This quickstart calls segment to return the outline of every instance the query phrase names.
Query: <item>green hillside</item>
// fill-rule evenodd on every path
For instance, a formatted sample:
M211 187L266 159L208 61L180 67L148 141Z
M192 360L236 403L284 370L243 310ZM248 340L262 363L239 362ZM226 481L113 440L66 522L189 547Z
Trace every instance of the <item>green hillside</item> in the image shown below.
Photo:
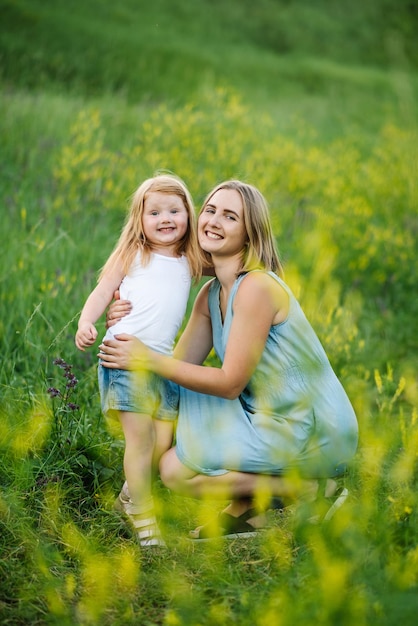
M59 87L87 95L120 92L131 100L185 98L190 90L194 91L203 85L226 82L245 90L275 97L282 91L298 87L313 92L322 90L330 80L338 82L346 77L379 84L379 74L364 72L365 68L388 69L412 69L418 66L418 45L416 36L418 20L416 3L406 0L375 0L344 3L331 0L301 1L277 0L180 0L176 2L135 0L113 2L106 0L72 0L2 0L0 4L1 15L0 40L1 78L9 85L28 88ZM338 77L340 65L343 75Z

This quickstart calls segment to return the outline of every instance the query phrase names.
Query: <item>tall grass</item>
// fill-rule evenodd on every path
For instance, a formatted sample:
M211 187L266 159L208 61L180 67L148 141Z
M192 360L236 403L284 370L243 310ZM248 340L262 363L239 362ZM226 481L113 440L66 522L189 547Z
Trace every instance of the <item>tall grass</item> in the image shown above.
M357 67L353 44L343 45L351 65L339 66L337 54L312 56L308 37L304 49L295 33L309 16L315 28L334 20L338 8L327 2L328 14L300 2L294 7L299 20L290 20L292 3L214 3L217 20L209 20L209 2L178 3L178 13L161 2L151 3L141 26L150 34L147 45L165 49L150 25L157 17L171 55L184 37L180 52L167 74L145 76L151 90L140 98L131 74L137 69L128 50L140 23L130 19L138 3L75 3L70 16L67 3L2 2L18 32L2 30L2 45L14 45L16 65L7 65L0 104L2 228L0 291L0 450L0 620L2 624L122 624L292 626L299 623L336 625L415 623L418 585L417 402L417 182L416 82L406 66L414 60L411 43L402 65ZM267 530L254 540L196 545L187 542L187 530L215 514L223 503L188 500L169 492L157 481L155 491L168 548L165 552L142 553L124 522L111 508L122 479L122 440L118 425L105 421L100 412L95 374L95 350L78 354L73 342L78 313L123 222L129 196L141 180L160 168L172 170L186 180L198 205L207 191L222 178L239 177L257 185L268 198L288 281L304 306L355 406L360 422L360 449L346 481L351 497L344 509L325 527L305 524L299 511L270 512ZM276 4L287 14L289 39L301 54L277 59L269 33L260 30ZM181 82L173 67L183 67L185 50L196 52L205 32L210 32L215 46L207 45L208 74ZM214 50L225 37L226 29L233 40L229 49L237 81L225 89L223 77L214 79L222 62ZM106 46L113 35L120 47L120 75ZM398 19L407 42L406 2L388 20ZM75 31L83 45L102 35L102 45L83 48L71 43ZM257 71L261 92L243 83ZM360 23L361 10L355 2L350 27ZM22 35L31 29L34 45L30 50ZM179 28L186 23L194 28L187 38ZM363 29L359 43L377 36ZM274 72L284 87L270 84ZM174 88L169 99L162 86ZM97 83L88 83L96 68ZM376 4L366 9L376 17ZM116 85L121 75L125 93ZM109 83L102 77L107 63ZM33 77L26 73L35 60ZM50 23L61 24L51 33Z

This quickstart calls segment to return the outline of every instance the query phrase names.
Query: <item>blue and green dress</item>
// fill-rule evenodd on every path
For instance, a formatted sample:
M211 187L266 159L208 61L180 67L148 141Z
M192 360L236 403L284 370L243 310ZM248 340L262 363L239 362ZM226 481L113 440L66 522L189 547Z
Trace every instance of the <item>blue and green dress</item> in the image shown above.
M271 326L262 356L246 387L237 399L231 400L196 392L180 387L179 410L176 438L176 452L180 461L192 470L207 475L217 475L233 470L255 473L282 475L296 472L303 477L325 477L338 476L355 455L358 439L358 426L356 416L345 390L338 379L318 338L289 287L276 274L268 272L288 294L290 304L287 319L276 325ZM219 309L220 283L215 277L209 287L209 307L212 325L214 348L219 360L223 360L233 319L234 298L246 273L237 278L231 291L224 322Z

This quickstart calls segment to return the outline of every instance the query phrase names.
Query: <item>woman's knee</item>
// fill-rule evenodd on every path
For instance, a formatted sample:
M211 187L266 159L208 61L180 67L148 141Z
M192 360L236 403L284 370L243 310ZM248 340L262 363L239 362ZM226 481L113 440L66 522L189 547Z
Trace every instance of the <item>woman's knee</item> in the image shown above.
M194 481L198 475L181 463L176 454L175 448L172 448L163 455L160 462L160 476L162 481L166 487L180 494L187 496L194 496L194 492L193 485Z
M160 479L167 488L175 490L175 486L176 480L175 473L168 462L167 463L165 458L167 453L164 453L160 460L159 469Z
M183 476L185 468L178 459L174 449L170 449L162 455L160 462L160 477L163 483L166 487L178 492L180 485L187 479Z

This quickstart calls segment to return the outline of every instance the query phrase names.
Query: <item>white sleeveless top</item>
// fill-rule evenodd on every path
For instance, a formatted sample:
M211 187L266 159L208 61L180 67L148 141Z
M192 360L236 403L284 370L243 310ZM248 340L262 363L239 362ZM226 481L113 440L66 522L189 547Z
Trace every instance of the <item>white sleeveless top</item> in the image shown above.
M161 353L168 354L172 352L174 341L181 326L186 310L191 283L191 278L189 266L185 256L178 258L151 253L149 263L144 267L141 262L141 253L139 251L120 287L120 298L132 302L132 311L107 331L105 338L109 339L121 333L126 333L136 336L149 347Z

